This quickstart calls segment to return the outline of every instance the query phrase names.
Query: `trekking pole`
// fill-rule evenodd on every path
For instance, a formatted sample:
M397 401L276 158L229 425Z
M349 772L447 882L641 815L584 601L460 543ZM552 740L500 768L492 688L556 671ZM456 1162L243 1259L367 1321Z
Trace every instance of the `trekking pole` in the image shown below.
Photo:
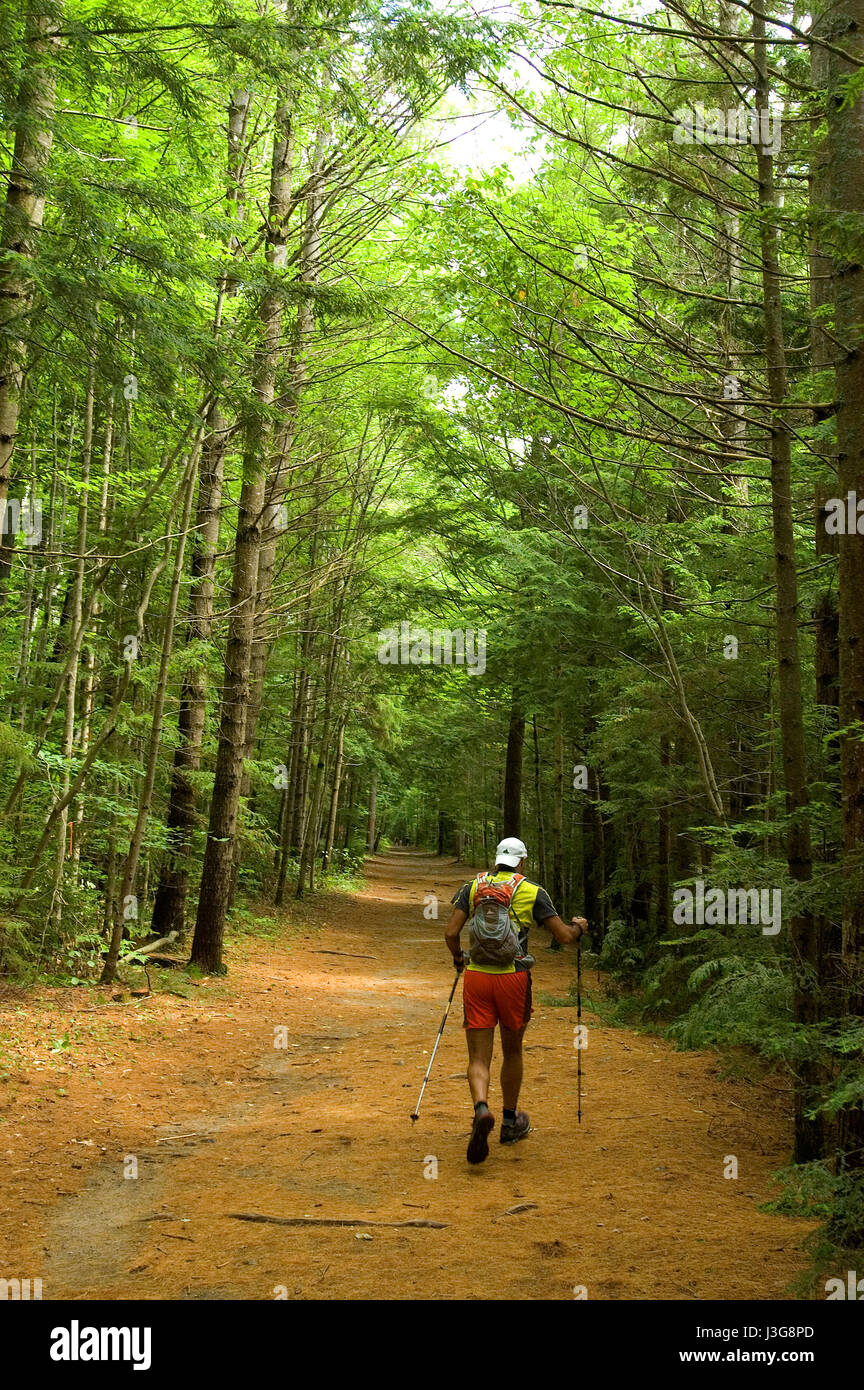
M581 937L577 945L577 1034L580 1045L577 1050L577 1121L581 1125L582 1111L582 1067L581 1056L582 1052L581 1011Z
M436 1039L415 1109L411 1115L412 1123L418 1119L420 1106L439 1044L442 1036L459 978L459 973L457 970L443 1018Z

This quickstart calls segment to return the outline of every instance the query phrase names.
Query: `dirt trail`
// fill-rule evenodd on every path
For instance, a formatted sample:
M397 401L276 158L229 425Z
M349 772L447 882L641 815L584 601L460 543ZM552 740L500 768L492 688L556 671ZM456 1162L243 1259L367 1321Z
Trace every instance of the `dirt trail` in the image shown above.
M535 931L535 1016L526 1036L526 1080L522 1098L536 1131L512 1149L493 1142L487 1164L469 1169L464 1157L470 1116L460 1009L454 1004L417 1125L410 1118L452 978L441 936L450 896L467 872L445 859L395 850L369 862L365 892L311 903L306 934L272 948L260 942L231 948L228 980L203 984L189 1002L164 994L143 1004L81 1008L82 991L43 992L0 1008L7 1058L0 1068L0 1276L43 1277L43 1298L256 1299L430 1298L571 1299L578 1284L594 1299L765 1299L783 1297L804 1261L799 1248L808 1224L758 1212L756 1204L775 1194L768 1175L784 1161L789 1137L780 1102L752 1086L718 1080L716 1058L678 1053L661 1041L592 1023L584 1064L584 1116L576 1128L575 1008L544 1006L542 996L565 997L574 971L574 954L549 952L545 933ZM378 1222L441 1221L446 1227L314 1227L247 1223L231 1213ZM440 897L439 922L423 918L424 893ZM737 1155L739 1179L724 1179L724 1158ZM45 1043L66 1030L70 1042L55 1053ZM491 1108L500 1113L496 1060Z

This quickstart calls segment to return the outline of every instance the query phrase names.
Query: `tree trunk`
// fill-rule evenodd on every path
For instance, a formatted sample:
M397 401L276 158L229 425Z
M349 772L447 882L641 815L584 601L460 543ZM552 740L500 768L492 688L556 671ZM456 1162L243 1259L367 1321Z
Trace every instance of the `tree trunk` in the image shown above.
M193 776L199 771L206 722L207 678L203 663L196 663L183 678L178 724L179 742L175 751L168 812L166 817L167 851L161 870L152 917L152 928L160 937L175 931L181 939L184 935L189 876L189 856L197 819L197 801ZM187 643L211 641L214 585L219 536L225 457L227 449L227 423L215 399L208 410L206 440L202 451L196 517L192 547L191 580L187 626ZM242 196L242 166L250 93L242 89L233 95L228 111L228 155L226 199L229 211L238 211ZM223 301L232 289L226 273L220 286L214 320L214 337L220 332ZM240 246L235 236L231 245L235 250Z
M521 837L521 818L523 755L525 724L525 717L520 705L519 694L513 687L506 754L503 795L503 837Z
M314 325L314 301L309 298L302 300L297 312L285 400L276 449L271 464L264 513L256 601L256 630L250 669L250 693L246 716L244 764L254 757L258 721L263 695L269 648L267 629L274 569L279 538L284 528L282 520L290 475L299 408L306 375L306 353ZM327 133L322 130L317 134L306 200L306 215L300 255L302 284L317 284L320 267L321 237L320 228L323 206L322 174ZM241 797L248 797L250 788L248 773L244 771ZM235 845L232 886L236 879L239 845ZM317 535L317 492L313 489L313 513ZM315 478L316 486L321 474L320 462Z
M335 762L327 832L322 860L322 873L326 873L335 841L336 827L339 799L343 769L344 739L346 720L344 715L340 718L338 731Z
M369 792L367 832L367 854L374 854L376 842L377 783L377 775L373 773L371 780Z
M766 337L766 376L771 408L771 483L776 592L775 614L782 755L787 812L790 818L785 851L791 880L800 883L810 881L812 870L806 756L798 631L798 583L796 563L791 472L791 434L786 418L787 371L781 295L782 290L773 157L761 144L756 147L760 207L761 271ZM815 1024L819 1017L818 981L820 964L818 932L812 911L800 912L789 925L796 970L793 1007L795 1020L802 1025ZM822 1122L807 1116L820 1075L813 1063L802 1063L798 1069L795 1099L795 1162L807 1162L823 1156ZM762 0L757 0L753 17L754 61L757 72L756 108L769 110L769 83L765 45L765 21Z
M345 814L342 848L346 851L350 851L353 832L357 792L357 782L356 767L352 766L351 769Z
M552 818L552 860L549 892L558 913L562 916L566 910L564 899L563 844L564 806L564 753L563 720L560 704L556 701L554 716L553 751L553 795ZM560 681L560 667L556 665L554 680L557 689Z
M68 803L63 799L68 796L71 783L71 759L73 754L78 679L84 632L82 621L89 509L89 484L92 455L93 419L95 384L95 361L91 360L85 399L84 429L76 547L76 563L71 582L70 624L74 645L66 678L64 723L60 753L64 760L59 801L60 807L55 828L55 858L51 901L48 916L50 925L55 933L60 934L63 908L63 886L68 818ZM91 351L95 360L96 343L91 343Z
M603 932L602 907L603 865L604 852L603 831L598 802L598 793L595 776L589 787L585 789L582 807L582 845L583 863L582 867L583 897L581 911L591 926L595 942L598 947L602 944Z
M238 514L228 637L225 658L218 752L191 961L209 973L223 973L223 938L233 878L233 856L242 779L246 713L248 701L263 514L266 497L266 467L272 430L272 409L282 329L282 297L276 290L265 290L259 306L259 339L253 381L255 401L247 426L243 465L243 480ZM277 109L266 236L267 258L271 270L282 270L287 263L286 224L290 208L291 121L287 106L282 102Z
M844 891L841 960L846 1012L856 1018L864 1017L864 875L861 870L864 841L864 561L864 538L851 529L839 536L839 649L840 683L839 724L844 732L841 743L841 773ZM839 496L844 500L853 493L859 504L864 497L864 259L849 248L835 259L835 334L842 347L836 367L838 478ZM854 101L842 100L837 85L852 74L858 74L864 55L864 0L844 0L828 14L831 41L857 59L858 68L832 53L828 119L832 214L860 226L864 205L864 100L858 90ZM860 1171L864 1166L864 1106L860 1102L840 1112L840 1143L843 1167Z
M153 710L149 743L135 824L124 863L119 900L115 909L113 931L100 982L106 984L113 982L121 946L126 904L134 894L139 859L151 809L162 734L164 709L167 691L169 662L172 654L175 623L184 564L185 550L190 525L201 440L200 433L187 464L183 485L180 527L171 588L164 626L160 667L153 699Z
M62 16L62 0L30 0L25 25L25 56L15 110L16 135L7 188L0 243L0 536L5 532L5 505L19 420L21 387L28 354L26 325L32 302L33 280L29 265L37 256L45 203L42 180L51 156L56 86L56 60L61 41L57 36Z

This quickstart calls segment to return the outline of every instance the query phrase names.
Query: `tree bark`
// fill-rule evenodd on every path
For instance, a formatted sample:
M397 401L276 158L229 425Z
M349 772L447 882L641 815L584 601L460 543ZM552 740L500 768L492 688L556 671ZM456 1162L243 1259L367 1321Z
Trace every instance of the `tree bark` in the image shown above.
M62 13L61 0L48 5L42 0L30 0L25 23L25 57L15 110L16 135L8 180L0 243L0 535L4 533L5 505L19 420L21 387L28 356L26 324L32 303L33 281L29 265L37 256L45 204L43 178L51 155L56 89L56 60L61 41L57 36Z
M785 845L790 878L797 883L807 883L812 875L806 753L798 630L798 583L794 534L791 465L791 432L786 418L787 370L781 293L780 236L777 218L773 155L760 145L756 147L760 210L761 273L766 342L766 376L771 408L771 484L776 593L775 610L779 704L786 807L790 822ZM818 930L812 911L799 912L789 924L796 972L793 1009L796 1022L807 1026L819 1021L818 983L820 963ZM820 1075L813 1062L799 1065L795 1095L795 1162L807 1162L823 1156L822 1122L807 1116ZM757 71L756 108L768 110L770 93L765 46L765 18L762 0L755 0L753 21L754 63Z
M303 300L298 308L288 372L288 384L277 446L271 465L264 515L256 601L256 629L250 674L250 695L246 718L244 763L254 757L258 721L263 695L269 650L267 627L278 541L283 529L281 519L288 490L298 415L306 374L306 353L314 325L314 304L311 297ZM323 206L322 173L327 132L318 131L306 199L306 215L300 256L302 284L317 284L320 268L321 238L320 228ZM249 777L245 771L241 796L249 796ZM238 866L238 848L235 844L232 891ZM317 515L317 491L313 488L313 515ZM320 463L316 470L316 487L321 473Z
M114 981L125 919L125 905L134 893L139 859L151 809L162 734L164 710L167 692L169 662L172 652L177 609L184 564L185 549L190 525L201 440L199 436L187 465L183 485L180 526L171 587L165 619L159 672L153 698L151 730L135 824L123 868L120 894L115 909L112 935L100 982L105 985Z
M370 784L368 808L367 833L367 854L371 855L375 853L376 837L377 803L377 774L373 773Z
M525 725L525 717L520 705L519 695L515 687L512 692L505 765L503 796L503 833L505 837L521 837L523 756Z
M246 714L248 704L263 516L266 499L266 469L272 433L272 410L282 328L282 297L276 287L263 292L259 308L259 339L253 381L255 404L246 427L242 487L238 513L228 638L225 656L219 742L191 961L209 973L222 973L224 928L232 887L234 846L242 780ZM287 263L286 223L290 207L291 118L286 103L280 102L276 115L269 206L266 228L266 256L271 273L284 269Z
M864 537L849 529L839 537L839 635L842 823L844 894L841 957L846 1012L859 1020L864 1014L864 874L861 867L864 842L864 565ZM834 228L840 243L834 262L835 333L842 347L836 366L837 412L838 490L841 499L853 493L859 503L864 497L864 269L859 230L856 245L842 243L850 234L838 225ZM828 110L831 216L860 226L864 205L864 100L859 92L854 101L845 101L839 84L861 69L832 53ZM861 63L864 58L864 0L844 0L829 13L831 39ZM860 1102L841 1111L839 1128L842 1166L849 1170L864 1170L864 1107Z
M183 678L178 724L179 742L175 751L168 812L166 817L167 851L162 867L153 910L152 927L161 936L175 930L181 940L184 936L189 877L189 856L197 819L197 797L194 784L200 766L206 720L207 678L203 662L196 662ZM205 643L211 641L215 575L219 536L225 458L227 447L227 425L217 400L213 401L208 412L206 440L201 455L197 509L192 548L191 579L186 641ZM242 201L244 144L251 94L246 89L234 93L228 111L228 156L226 200L230 211L237 212ZM213 336L220 334L224 298L232 291L227 271L218 292ZM232 241L232 250L240 248L236 237Z
M63 888L69 803L65 800L71 784L71 760L73 752L79 668L85 633L82 617L88 529L90 472L92 456L93 418L95 386L95 361L91 360L85 397L84 426L76 550L76 563L71 580L70 629L74 636L74 645L66 678L64 718L61 753L64 760L56 826L54 869L51 901L48 914L49 923L55 933L60 934L63 909ZM91 358L95 359L96 343L91 343Z

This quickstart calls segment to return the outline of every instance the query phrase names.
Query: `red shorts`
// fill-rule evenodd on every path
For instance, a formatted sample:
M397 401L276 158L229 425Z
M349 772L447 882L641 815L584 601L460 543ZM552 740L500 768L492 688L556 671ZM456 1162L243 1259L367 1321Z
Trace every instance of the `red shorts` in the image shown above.
M507 1030L518 1031L527 1024L533 1011L530 971L495 974L466 969L463 975L464 1028L469 1029L492 1029L500 1022Z

